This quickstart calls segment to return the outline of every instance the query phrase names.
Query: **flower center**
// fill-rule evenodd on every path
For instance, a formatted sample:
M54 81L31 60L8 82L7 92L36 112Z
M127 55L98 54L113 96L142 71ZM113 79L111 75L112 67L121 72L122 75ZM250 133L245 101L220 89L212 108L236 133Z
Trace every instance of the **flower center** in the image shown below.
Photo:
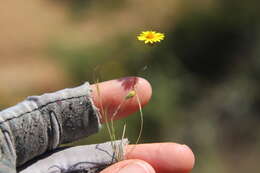
M154 38L154 34L152 33L148 33L146 37L148 39L153 39Z

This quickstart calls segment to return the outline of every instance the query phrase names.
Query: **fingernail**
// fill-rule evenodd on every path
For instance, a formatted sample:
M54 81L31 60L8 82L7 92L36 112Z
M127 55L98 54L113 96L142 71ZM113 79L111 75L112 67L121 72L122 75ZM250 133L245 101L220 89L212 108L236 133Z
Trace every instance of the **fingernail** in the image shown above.
M142 163L136 162L134 163L132 163L128 165L120 170L119 171L118 173L148 173L150 172L148 166L148 165Z

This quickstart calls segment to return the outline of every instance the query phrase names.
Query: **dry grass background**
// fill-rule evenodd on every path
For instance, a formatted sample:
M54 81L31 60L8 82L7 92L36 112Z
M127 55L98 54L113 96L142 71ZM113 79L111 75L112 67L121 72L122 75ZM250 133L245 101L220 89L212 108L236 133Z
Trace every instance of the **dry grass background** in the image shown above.
M172 18L173 14L177 14L178 5L178 1L166 0L162 2L154 0L150 1L144 1L132 0L124 1L123 7L110 10L102 10L105 8L98 3L92 3L82 15L80 21L75 21L71 19L67 5L58 1L54 2L46 0L29 0L25 2L17 0L5 2L0 8L0 73L1 79L0 92L1 102L7 106L14 104L28 95L33 94L40 94L41 92L50 91L62 88L68 84L70 80L59 63L49 55L47 49L50 43L54 41L62 42L67 42L71 45L87 44L88 45L99 44L107 40L111 40L119 34L131 31L139 31L150 26L161 28L161 26L167 27L167 19Z
M216 5L221 0L143 0L122 0L104 1L86 0L87 4L78 11L73 8L73 1L81 2L85 0L29 0L25 1L13 0L4 2L0 7L0 109L13 105L31 95L35 95L53 91L78 84L74 74L75 78L62 62L69 64L73 58L77 59L75 64L82 68L80 63L85 57L90 58L83 62L83 67L91 60L105 61L106 67L103 72L113 77L114 70L119 74L134 75L126 73L120 73L131 60L142 65L148 62L153 66L148 73L154 88L153 99L145 109L146 113L144 136L145 142L174 141L186 143L191 146L198 158L194 172L248 172L256 172L259 160L259 129L257 124L259 120L258 81L260 63L257 59L257 45L252 40L250 33L254 27L247 18L247 13L251 12L251 7L243 12L244 8L233 10L228 9L225 15L230 13L232 15L218 18L215 9ZM232 66L227 73L219 72L220 76L225 76L221 83L203 80L205 73L199 74L188 72L179 61L187 54L192 56L193 52L198 53L199 62L203 61L204 52L209 56L211 51L232 61L221 61L223 66L228 62L233 62ZM105 50L122 43L126 47L130 41L126 42L118 41L122 35L135 39L136 34L143 30L151 28L171 32L166 34L167 44L160 46L159 54L148 55L138 49L137 53L132 52L134 46L125 50L114 58L114 52ZM229 55L233 49L222 49L223 42L214 43L220 37L227 41L230 35L225 32L231 32L237 36L249 35L242 45L242 49L234 49L234 51L242 57L238 61ZM187 24L187 28L179 32L180 36L177 45L175 39L177 35L174 30L182 15L191 9L204 12L196 16L189 16L194 23L180 23L179 28ZM206 67L188 58L188 62L199 71ZM62 47L59 56L52 54L53 46ZM232 16L236 21L221 25L222 20ZM83 74L83 80L93 81L92 75ZM102 136L98 136L100 142L108 139L104 131ZM136 121L132 121L130 127L134 135ZM213 8L213 12L208 15L207 10ZM238 15L243 17L244 13L246 17L240 21ZM166 51L163 58L159 57L163 51ZM175 56L176 50L179 51L180 57ZM247 50L247 46L256 50L255 51ZM211 33L219 34L215 37L211 37ZM222 0L221 3L228 5L227 1ZM200 43L207 48L203 48L196 43ZM82 58L72 57L82 54ZM236 40L227 43L237 44ZM102 57L96 56L103 51ZM207 42L213 45L213 47L207 46ZM139 64L132 64L133 69ZM185 44L196 48L189 47L186 49ZM94 71L94 68L83 72ZM186 37L192 30L193 34ZM198 42L191 39L199 38ZM224 50L223 54L216 52ZM147 55L142 60L141 55ZM163 66L158 65L162 60ZM213 63L219 61L212 59ZM111 55L105 55L108 51ZM212 66L213 72L216 67ZM187 39L182 42L182 38ZM213 26L217 28L209 28ZM213 77L209 74L209 78Z

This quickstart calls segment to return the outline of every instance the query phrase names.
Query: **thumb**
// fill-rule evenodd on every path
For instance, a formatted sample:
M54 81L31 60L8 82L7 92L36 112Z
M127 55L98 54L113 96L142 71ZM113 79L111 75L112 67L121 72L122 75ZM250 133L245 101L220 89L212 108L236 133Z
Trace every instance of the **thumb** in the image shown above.
M142 160L138 160L134 159L136 160L127 160L119 162L103 170L101 173L155 173L155 171L153 167L149 164L146 162Z

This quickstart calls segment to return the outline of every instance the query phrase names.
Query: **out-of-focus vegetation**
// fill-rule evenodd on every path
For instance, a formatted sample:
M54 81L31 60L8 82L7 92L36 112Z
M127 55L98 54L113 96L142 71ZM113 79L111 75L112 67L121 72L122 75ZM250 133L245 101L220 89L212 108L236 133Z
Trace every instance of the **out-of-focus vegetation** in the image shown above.
M30 95L53 91L67 87L73 87L86 81L107 80L118 77L139 75L149 80L153 87L153 96L151 102L144 108L145 120L142 142L173 141L189 145L193 150L196 156L196 165L193 172L203 173L254 172L259 171L260 121L260 31L259 24L260 12L257 0L243 1L207 0L187 1L177 0L146 1L132 0L117 1L69 0L33 0L24 2L16 0L7 2L0 6L0 74L1 78L0 93L0 109L10 106ZM150 29L166 33L166 39L157 46L150 47L136 40L136 35L141 31ZM138 134L139 116L132 116L127 119L127 134L133 142ZM80 142L81 143L101 142L109 139L104 127L101 133Z

